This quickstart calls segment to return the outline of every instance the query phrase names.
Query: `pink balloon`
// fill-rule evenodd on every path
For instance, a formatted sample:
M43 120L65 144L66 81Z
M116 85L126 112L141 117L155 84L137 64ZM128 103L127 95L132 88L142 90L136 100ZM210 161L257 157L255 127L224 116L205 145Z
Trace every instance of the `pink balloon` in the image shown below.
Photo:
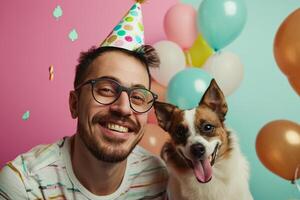
M193 44L197 37L197 33L196 17L197 13L195 9L190 5L189 5L178 3L170 8L167 12L164 18L164 29L168 39L176 43L180 46L185 50L189 49Z
M158 156L159 156L162 148L165 142L169 140L169 134L157 125L153 124L147 124L145 133L142 139L139 144L141 146L147 150Z

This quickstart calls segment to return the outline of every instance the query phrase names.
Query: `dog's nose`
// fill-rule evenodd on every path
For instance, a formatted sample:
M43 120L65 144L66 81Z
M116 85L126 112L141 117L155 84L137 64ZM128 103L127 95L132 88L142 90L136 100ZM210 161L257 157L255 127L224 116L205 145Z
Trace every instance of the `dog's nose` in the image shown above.
M192 155L197 158L201 158L205 153L205 149L204 145L200 143L196 143L196 144L191 145L190 150Z

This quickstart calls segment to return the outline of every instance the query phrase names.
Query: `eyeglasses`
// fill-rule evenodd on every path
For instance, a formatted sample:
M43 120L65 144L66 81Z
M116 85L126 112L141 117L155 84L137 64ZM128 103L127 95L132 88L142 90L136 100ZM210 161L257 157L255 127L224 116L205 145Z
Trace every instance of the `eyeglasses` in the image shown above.
M89 80L81 84L74 89L77 90L87 84L91 84L92 91L92 95L95 101L103 105L109 105L114 103L120 96L124 90L128 95L131 109L138 113L144 113L150 110L158 96L154 93L147 89L142 87L136 87L128 88L121 85L116 81L112 79L105 77L100 77L100 78Z

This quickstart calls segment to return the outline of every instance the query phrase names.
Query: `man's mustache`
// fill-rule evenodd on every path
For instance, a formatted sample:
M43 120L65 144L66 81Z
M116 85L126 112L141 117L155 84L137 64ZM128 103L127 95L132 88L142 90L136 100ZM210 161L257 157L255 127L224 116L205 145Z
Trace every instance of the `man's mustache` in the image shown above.
M93 123L98 123L103 124L109 122L114 122L118 124L119 123L123 124L125 126L130 128L133 132L137 133L139 132L141 128L140 124L136 123L131 119L129 117L117 115L118 114L106 114L104 115L95 115L92 120Z

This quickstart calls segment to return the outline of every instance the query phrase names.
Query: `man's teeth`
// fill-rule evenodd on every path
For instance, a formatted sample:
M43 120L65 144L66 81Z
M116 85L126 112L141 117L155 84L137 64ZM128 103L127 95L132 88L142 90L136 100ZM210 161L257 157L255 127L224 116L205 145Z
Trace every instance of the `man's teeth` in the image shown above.
M128 128L126 127L121 126L116 124L108 123L107 128L115 131L122 132L128 132Z

